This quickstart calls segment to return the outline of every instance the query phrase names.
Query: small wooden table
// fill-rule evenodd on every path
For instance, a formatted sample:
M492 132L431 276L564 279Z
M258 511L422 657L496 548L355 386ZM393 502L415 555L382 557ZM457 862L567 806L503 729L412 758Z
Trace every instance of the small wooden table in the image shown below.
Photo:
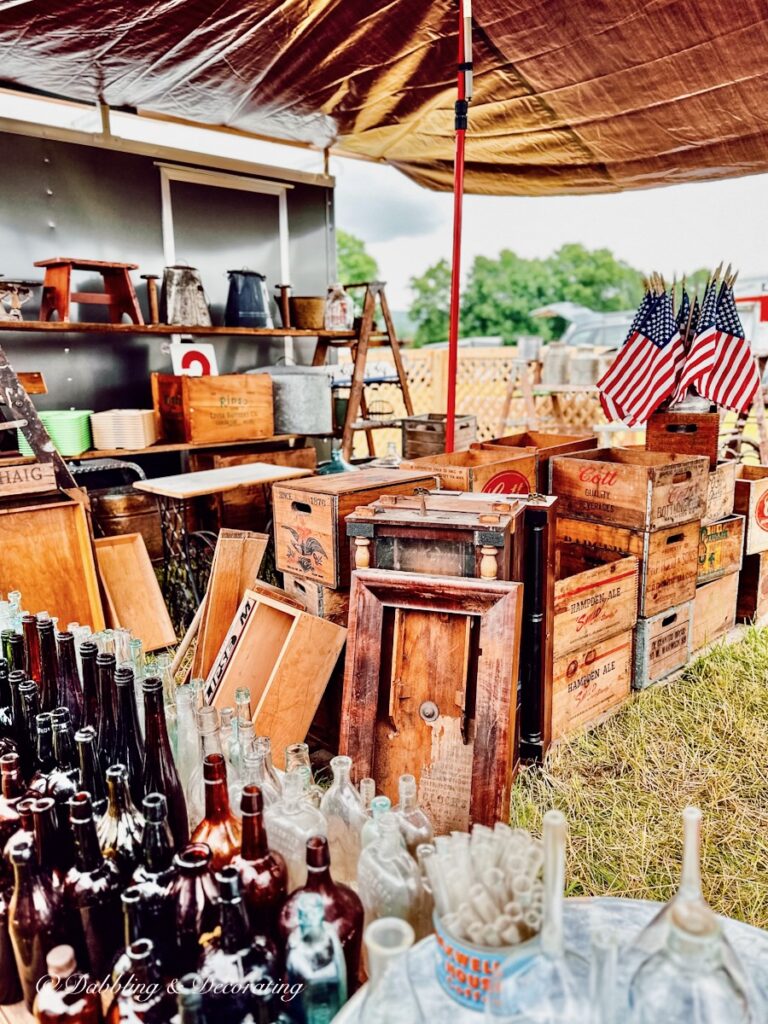
M192 619L201 601L210 571L216 537L209 531L189 531L187 527L188 503L199 497L222 494L242 486L262 485L266 487L278 481L313 475L310 470L262 463L248 464L174 475L136 482L133 487L156 496L160 512L164 559L163 578L163 591L175 628L183 631Z

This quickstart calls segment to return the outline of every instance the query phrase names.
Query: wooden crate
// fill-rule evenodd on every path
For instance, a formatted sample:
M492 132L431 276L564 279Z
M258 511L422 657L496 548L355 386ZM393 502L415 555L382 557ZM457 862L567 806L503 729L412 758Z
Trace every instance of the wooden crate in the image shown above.
M633 630L629 629L608 639L603 639L571 653L555 658L553 670L552 725L553 741L596 724L610 712L617 709L629 698L631 692L633 665Z
M587 434L564 434L535 431L527 431L492 439L482 444L483 449L490 446L535 447L537 457L537 491L544 494L550 493L550 459L557 455L597 448L597 436Z
M301 603L308 612L321 618L326 619L339 625L346 627L348 623L349 611L349 590L331 589L311 580L283 572L283 585L285 592Z
M151 374L153 401L158 437L170 442L211 443L252 440L272 436L274 432L272 378L267 374L233 374L197 377L155 373Z
M468 451L430 456L404 461L400 469L430 472L439 478L441 487L447 490L481 492L495 494L527 494L536 491L536 454L533 448L502 448L497 446L491 451L472 449Z
M653 413L649 419L646 430L646 448L651 451L665 452L683 455L702 455L710 459L710 469L716 468L718 455L720 418L718 411L712 412L661 411Z
M739 465L736 470L734 511L746 517L744 554L754 554L768 550L768 466Z
M737 616L740 621L762 623L768 614L768 551L753 555L745 555L739 578Z
M552 492L560 498L562 515L573 517L598 520L602 523L651 531L702 519L706 506L708 463L703 457L675 455L648 451L638 448L606 448L552 458Z
M475 822L487 825L508 820L510 791L517 765L517 678L521 635L522 585L518 583L429 576L374 570L355 571L352 579L340 749L353 759L356 777L373 776L380 791L395 799L399 775L407 771L417 778L419 801L433 822L436 834L468 829Z
M692 638L694 601L690 601L648 618L638 618L635 634L635 663L633 685L635 689L644 689L685 665L690 658Z
M736 621L739 578L738 572L732 572L697 587L693 612L692 651L697 650L725 635L734 627Z
M447 415L440 413L426 413L403 418L401 422L402 426L402 448L403 458L408 459L445 452L446 424ZM454 451L463 451L469 449L471 443L477 438L477 417L456 415L455 419L454 436Z
M724 461L719 463L715 469L710 470L708 478L707 498L705 515L702 520L703 525L714 522L732 514L734 510L736 472L737 464L733 461Z
M563 542L557 549L557 577L554 587L554 656L555 660L632 629L638 617L638 597L639 563L636 556L621 557L613 552L608 561L595 563L595 559L580 545Z
M731 515L715 523L700 526L697 584L701 584L715 579L726 574L736 572L741 568L744 530L744 517L739 515Z
M647 618L674 606L693 599L697 580L700 524L696 522L652 532L631 530L589 521L562 517L557 521L557 534L558 544L568 543L572 547L581 549L583 558L596 564L610 560L611 556L635 556L639 561L638 614Z
M398 469L365 469L358 471L299 480L292 483L273 485L273 501L276 561L278 570L312 580L335 589L348 587L350 575L349 546L344 525L347 515L360 505L368 504L386 493L411 494L419 488L431 489L435 484L435 475L429 472L408 472Z

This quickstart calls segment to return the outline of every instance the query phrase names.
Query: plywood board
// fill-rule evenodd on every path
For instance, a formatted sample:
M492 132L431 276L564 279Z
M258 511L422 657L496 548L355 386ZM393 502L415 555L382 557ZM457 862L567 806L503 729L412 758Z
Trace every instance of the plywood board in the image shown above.
M135 482L133 486L139 490L175 499L186 499L205 495L223 493L244 485L261 484L270 484L288 479L294 479L312 475L308 470L257 463L201 471L194 473L186 473Z
M142 536L135 533L95 539L95 547L98 566L106 597L110 626L127 628L143 641L145 650L152 651L172 645L176 640L176 635Z

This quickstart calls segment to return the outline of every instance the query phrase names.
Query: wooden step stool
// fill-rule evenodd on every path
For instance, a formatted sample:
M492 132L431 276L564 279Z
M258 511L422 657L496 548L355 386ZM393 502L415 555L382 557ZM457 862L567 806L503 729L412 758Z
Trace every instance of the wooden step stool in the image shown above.
M36 262L35 266L45 268L40 316L41 321L47 322L53 313L57 313L59 322L70 321L70 303L107 305L109 309L109 322L121 324L123 314L127 314L135 324L143 325L144 321L129 271L137 269L138 265L134 264L57 257ZM73 270L92 272L101 275L104 285L104 292L71 292L71 275Z

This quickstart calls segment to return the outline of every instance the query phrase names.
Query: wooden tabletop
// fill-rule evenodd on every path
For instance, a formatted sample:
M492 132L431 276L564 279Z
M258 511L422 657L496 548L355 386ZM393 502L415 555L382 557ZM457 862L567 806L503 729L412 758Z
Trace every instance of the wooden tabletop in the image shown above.
M183 499L226 492L241 486L260 484L269 485L282 480L313 476L312 471L308 469L287 467L262 463L247 464L155 478L134 483L136 489L168 498Z

